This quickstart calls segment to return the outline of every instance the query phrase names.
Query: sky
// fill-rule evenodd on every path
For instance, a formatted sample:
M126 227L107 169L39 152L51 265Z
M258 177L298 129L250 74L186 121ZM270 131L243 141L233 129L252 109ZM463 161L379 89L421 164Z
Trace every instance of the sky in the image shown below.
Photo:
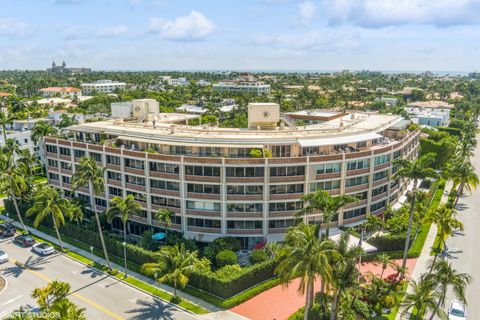
M0 0L0 69L46 69L54 59L59 64L64 60L69 67L90 67L96 70L349 70L458 71L480 71L480 0Z

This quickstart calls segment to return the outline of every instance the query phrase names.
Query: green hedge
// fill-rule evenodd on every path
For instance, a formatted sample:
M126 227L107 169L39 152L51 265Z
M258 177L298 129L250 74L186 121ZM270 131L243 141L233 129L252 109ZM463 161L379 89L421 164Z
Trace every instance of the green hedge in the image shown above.
M240 272L233 274L228 278L220 279L213 272L205 273L192 273L190 277L189 285L199 289L213 294L223 299L229 298L263 282L274 277L274 270L276 266L276 261L272 260L269 260L264 262L243 268Z
M233 265L237 263L237 256L234 251L229 250L225 250L218 253L215 258L215 262L218 267L223 267L229 265Z

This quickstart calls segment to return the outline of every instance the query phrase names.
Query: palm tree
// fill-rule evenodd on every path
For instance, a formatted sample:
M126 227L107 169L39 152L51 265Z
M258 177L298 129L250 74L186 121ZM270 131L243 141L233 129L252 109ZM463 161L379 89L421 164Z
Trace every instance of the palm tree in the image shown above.
M378 261L382 266L382 271L380 277L380 279L383 279L383 276L386 269L390 266L394 267L397 264L393 261L392 261L389 255L385 253L381 253L376 256L376 261Z
M5 142L7 139L7 137L6 126L12 122L13 118L9 116L7 112L0 112L0 124L2 127L2 131L4 139Z
M85 313L85 308L80 308L73 303L67 299L63 299L55 302L50 308L50 312L52 316L50 318L56 316L61 319L66 320L87 320Z
M349 195L344 195L336 196L332 197L327 191L321 190L303 196L302 199L304 206L298 213L299 216L305 216L305 223L307 223L307 219L308 215L320 213L321 211L323 220L326 225L326 236L328 239L329 233L330 225L333 218L338 214L338 210L347 204L352 202L359 201L356 197Z
M437 314L437 310L444 306L447 293L448 289L451 288L456 298L464 302L466 301L465 294L465 290L471 279L469 275L465 273L459 273L454 269L452 267L450 263L445 260L441 260L437 262L432 264L432 268L434 271L434 273L430 273L427 277L428 279L437 285L437 289L439 293L439 297L436 305L436 309L432 313L430 320L434 319L435 314Z
M45 121L38 121L33 128L31 134L31 138L34 142L36 145L44 136L53 135L57 133L57 130L48 123Z
M399 167L396 175L403 178L407 178L413 181L410 211L403 258L402 267L406 267L407 260L413 221L416 201L418 181L429 177L436 178L440 176L431 166L435 160L435 153L429 153L411 161L404 159L400 159L394 160L393 165Z
M360 273L356 267L357 258L363 253L363 249L358 246L349 247L349 241L350 235L347 231L341 235L339 243L335 244L335 248L339 256L333 259L332 268L332 275L333 299L330 319L333 320L337 319L338 311L338 307L341 302L341 294L345 292L349 289L357 286Z
M40 162L37 156L29 151L28 149L22 149L24 150L19 150L18 153L20 157L18 160L21 163L25 166L27 177L32 177L35 173L35 169L36 167Z
M17 198L27 191L28 187L25 179L25 175L23 171L21 166L15 165L13 161L13 155L4 152L0 152L0 188L6 191L13 203L20 223L25 232L28 232L19 209Z
M328 283L332 282L332 267L330 263L332 257L337 254L334 248L331 240L326 239L321 241L319 234L319 225L299 224L297 227L289 229L286 235L284 244L280 251L280 262L275 271L284 284L288 285L291 280L296 278L300 278L300 283L298 290L301 294L306 296L304 319L307 320L309 312L313 304L314 292L314 284L317 278L321 277L322 281Z
M412 316L408 319L417 320L423 320L426 313L431 312L443 319L447 319L445 313L442 309L436 309L437 299L439 298L439 294L433 290L434 285L429 280L424 277L422 277L419 282L412 280L411 283L412 288L412 292L407 292L405 295L401 305L404 309L402 315L406 313L412 308Z
M95 201L95 196L99 196L103 193L105 188L104 179L104 169L97 166L96 162L93 158L83 157L80 161L72 178L72 184L74 191L81 187L88 186L90 191L90 204L95 216L101 243L104 254L110 272L112 269L107 250L102 230L102 226L100 221L99 214L96 208Z
M36 229L45 218L49 216L52 218L53 226L60 244L61 250L63 253L64 248L59 229L63 225L65 224L65 217L70 218L72 217L72 205L68 199L62 197L58 191L52 187L48 186L41 186L38 190L34 198L34 204L26 213L27 217L35 215L34 226Z
M159 281L173 284L174 290L174 298L177 299L177 287L184 288L188 283L190 274L193 272L205 270L209 267L207 259L198 259L198 251L188 251L183 243L172 246L163 246L158 253L156 253L157 262L143 264L141 268L142 273L151 276L155 274L161 275Z
M70 291L71 286L67 283L54 280L46 286L42 288L38 288L34 289L31 295L36 301L39 306L42 310L49 311L50 306L56 302L62 300L66 299Z
M164 208L165 209L159 209L156 214L155 216L160 222L165 224L165 234L167 237L168 233L168 227L172 226L171 225L171 220L174 215L174 213L173 212L169 210Z
M437 258L438 254L441 251L442 245L445 251L446 245L446 239L453 234L454 230L459 230L463 231L464 227L461 221L456 218L455 210L449 207L445 204L440 204L439 206L430 212L426 218L426 220L436 224L438 229L437 233L439 239L437 248L435 248L435 256L432 264L432 268Z
M454 167L452 179L454 186L458 186L457 192L457 196L455 201L455 205L457 204L459 199L463 194L464 189L466 189L471 193L473 188L474 190L480 182L479 178L472 164L468 161L464 161Z

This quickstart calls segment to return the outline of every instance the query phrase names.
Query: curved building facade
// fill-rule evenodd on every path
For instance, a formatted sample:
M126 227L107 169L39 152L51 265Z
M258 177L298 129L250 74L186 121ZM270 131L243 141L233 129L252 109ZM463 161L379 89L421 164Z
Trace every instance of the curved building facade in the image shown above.
M251 248L260 240L281 241L288 227L294 224L295 213L302 208L301 196L319 189L327 190L331 195L350 194L357 196L359 200L346 206L333 221L335 226L358 224L369 213L381 215L388 204L393 204L406 189L408 183L392 177L395 170L391 162L398 157L416 158L419 144L419 132L403 130L400 124L405 122L400 116L372 114L337 114L333 116L323 115L325 119L312 125L296 126L291 119L287 120L290 124L267 129L229 129L212 126L191 126L182 124L182 114L161 114L156 120L140 122L116 120L77 125L67 128L64 139L49 137L44 138L49 183L63 190L67 196L73 196L71 189L71 177L75 170L75 164L84 156L92 156L105 170L106 192L93 200L99 210L106 210L112 197L132 194L144 209L141 214L130 217L130 231L139 234L151 226L164 228L155 218L155 212L165 208L175 213L171 228L184 232L187 237L207 242L222 236L239 237L246 248ZM89 189L79 189L76 195L91 201ZM318 214L307 217L310 223L321 223L322 216Z

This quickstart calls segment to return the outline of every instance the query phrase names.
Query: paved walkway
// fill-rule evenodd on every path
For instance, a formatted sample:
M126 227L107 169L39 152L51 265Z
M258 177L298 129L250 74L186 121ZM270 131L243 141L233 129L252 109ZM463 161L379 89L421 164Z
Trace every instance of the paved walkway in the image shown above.
M289 316L305 305L305 296L298 293L297 289L299 284L299 279L295 279L287 288L280 285L266 291L235 307L229 310L253 320L281 320L288 319ZM359 268L363 275L371 272L379 277L381 273L382 269L381 264L374 262L362 263ZM416 263L416 259L409 259L407 265L407 270L413 270ZM384 278L393 273L396 273L393 268L389 267L384 271ZM319 280L315 285L315 290L319 292L321 284ZM401 260L394 261L401 264Z
M213 311L210 313L205 315L197 316L197 318L212 320L220 319L231 320L244 320L245 318L232 312L220 308L202 300L181 291L177 291L179 296L186 300L188 300L208 310ZM160 283L156 283L154 280L143 275L129 270L129 276L136 278L169 293L173 295L173 288L167 285ZM58 239L28 226L27 229L33 234L55 244L59 244ZM73 246L65 242L63 247L90 259L91 254L88 252ZM95 256L94 257L94 261L104 265L106 265L105 259ZM124 267L111 262L113 268L116 268L121 271L124 271ZM7 217L0 215L0 219L6 220ZM20 226L19 222L13 221L14 225Z

